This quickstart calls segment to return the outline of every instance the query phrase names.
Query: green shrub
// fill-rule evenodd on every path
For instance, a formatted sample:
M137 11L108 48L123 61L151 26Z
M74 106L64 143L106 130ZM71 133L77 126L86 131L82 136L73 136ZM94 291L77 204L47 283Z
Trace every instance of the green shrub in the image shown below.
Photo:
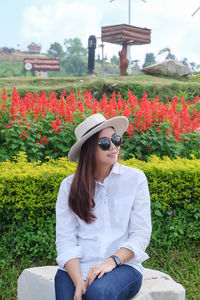
M195 243L199 244L200 240L200 233L199 229L200 217L200 209L199 205L190 204L186 204L183 208L177 207L173 210L165 209L166 210L161 209L161 204L157 201L158 202L151 202L152 226L151 246L154 247L168 248L170 249L178 247L188 247L191 243Z
M185 205L189 204L200 205L200 160L196 159L191 160L177 157L176 159L170 160L167 156L162 159L155 156L151 156L148 162L144 162L133 159L124 162L125 165L132 167L134 166L144 171L148 179L151 197L151 201L161 203L162 209L172 209L177 207L184 208Z
M14 162L6 161L0 164L0 215L2 230L10 223L14 220L18 220L18 222L23 222L24 220L28 220L33 224L49 216L54 216L55 212L55 204L60 183L65 177L74 172L75 168L75 164L70 163L65 159L60 159L56 162L52 160L41 165L40 162L34 163L28 163L25 154L20 154Z
M67 159L51 160L42 164L38 162L32 163L28 162L25 154L21 153L13 162L7 161L0 163L0 216L1 220L0 241L0 299L12 299L16 293L17 279L24 268L41 265L56 264L55 229L55 206L58 189L62 179L75 171L76 164L70 163ZM147 251L152 258L145 263L145 267L158 268L159 263L163 265L165 260L175 259L174 251L183 251L178 249L193 249L200 243L200 233L199 229L200 219L200 160L194 159L179 159L171 160L167 157L162 160L154 156L147 162L134 159L120 162L128 166L135 167L144 171L148 179L151 197L152 233L151 241ZM193 250L194 259L199 257L197 253ZM185 274L185 267L180 267L181 272ZM176 262L180 265L180 260L176 258ZM162 253L168 253L167 258ZM167 261L164 268L168 268ZM190 281L186 285L190 287ZM193 290L197 293L198 288ZM189 294L192 294L192 287Z
M71 174L75 171L76 163L71 163L65 158L61 158L56 161L51 159L45 163L36 162L32 163L28 162L25 154L21 153L13 162L7 161L0 163L0 214L2 230L10 223L14 221L23 222L25 219L34 224L45 218L54 216L55 212L55 204L60 183L65 177ZM184 209L190 206L199 208L200 190L200 160L196 159L183 159L179 158L171 160L167 157L161 159L153 155L148 162L144 162L134 159L122 162L125 165L138 168L144 171L148 179L152 203L160 203L161 207L160 211L172 211L178 208Z
M40 260L48 260L55 261L56 254L55 243L55 215L53 215L48 217L41 220L35 224L33 224L27 220L25 220L22 222L14 221L8 226L6 231L2 234L1 241L0 252L0 256L3 257L7 253L12 254L10 255L16 259L27 258L34 261L35 259Z

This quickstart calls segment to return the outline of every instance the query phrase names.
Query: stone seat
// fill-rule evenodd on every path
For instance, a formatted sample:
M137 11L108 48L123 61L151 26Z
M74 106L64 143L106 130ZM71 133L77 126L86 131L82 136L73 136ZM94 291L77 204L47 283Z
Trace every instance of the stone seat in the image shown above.
M18 300L55 300L54 283L54 279L58 266L44 266L42 267L37 267L25 269L21 274L18 279ZM182 285L176 282L168 275L159 271L150 269L144 269L144 273L142 286L138 294L132 299L137 300L185 300L185 291Z

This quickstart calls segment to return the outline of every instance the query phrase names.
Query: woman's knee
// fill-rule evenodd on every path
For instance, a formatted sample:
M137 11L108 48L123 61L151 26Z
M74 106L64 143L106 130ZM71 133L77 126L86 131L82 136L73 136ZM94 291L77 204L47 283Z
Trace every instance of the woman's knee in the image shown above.
M142 281L142 274L138 271L131 267L124 264L122 267L104 275L103 277L94 281L88 288L85 295L84 300L111 300L109 299L118 300L129 299L136 295L141 287Z
M68 274L64 271L60 270L58 270L55 277L54 281L55 287L55 292L56 300L72 300L74 296L75 288L73 283L71 279Z
M102 285L99 281L98 279L89 286L85 294L84 299L85 300L100 300L115 299L115 296L113 292L110 288L108 284L106 285Z

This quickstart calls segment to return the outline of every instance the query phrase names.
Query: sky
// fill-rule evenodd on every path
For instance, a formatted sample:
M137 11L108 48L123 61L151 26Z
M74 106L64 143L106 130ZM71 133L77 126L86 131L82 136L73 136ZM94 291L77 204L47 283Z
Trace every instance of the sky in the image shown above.
M27 51L27 46L32 42L39 43L42 47L42 52L45 53L53 42L59 42L63 47L64 39L79 37L82 42L84 47L87 48L89 35L95 35L97 38L97 43L96 54L102 54L101 39L101 27L105 26L129 23L129 1L130 3L130 24L134 26L151 29L151 44L131 46L131 60L139 60L140 65L144 64L145 54L151 52L156 56L157 61L161 61L164 57L158 54L161 49L168 47L175 56L180 60L187 58L189 62L194 62L200 64L200 8L194 16L191 15L200 7L200 0L113 0L111 3L110 0L19 0L15 1L11 0L0 0L0 9L1 13L0 24L0 48L4 46ZM104 50L105 56L109 58L116 54L121 50L121 46L108 43L104 43Z

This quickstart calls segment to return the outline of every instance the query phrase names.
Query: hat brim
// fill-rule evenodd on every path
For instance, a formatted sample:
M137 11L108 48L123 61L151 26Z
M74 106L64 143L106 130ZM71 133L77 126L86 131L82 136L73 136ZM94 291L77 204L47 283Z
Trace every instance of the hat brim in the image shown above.
M115 133L121 135L125 132L128 127L129 122L127 118L123 116L120 116L112 118L108 120L107 120L98 126L96 127L85 135L72 146L68 154L68 157L69 161L74 162L78 162L81 149L81 148L85 141L93 135L103 129L109 127L113 127L115 131Z

